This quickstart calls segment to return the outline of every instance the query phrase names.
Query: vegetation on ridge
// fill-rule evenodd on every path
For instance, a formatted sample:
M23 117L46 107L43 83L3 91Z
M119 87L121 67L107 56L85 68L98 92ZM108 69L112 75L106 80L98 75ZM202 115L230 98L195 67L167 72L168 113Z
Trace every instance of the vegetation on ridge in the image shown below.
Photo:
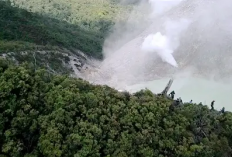
M232 136L232 114L229 112L222 114L216 111L210 111L208 107L195 104L185 104L181 106L172 108L171 106L172 102L162 97L158 97L149 91L141 91L132 95L128 93L121 93L106 86L102 86L92 85L85 81L64 76L55 76L42 70L35 71L29 64L18 66L9 65L5 60L0 60L0 156L15 156L19 157L24 156L30 157L41 156L71 157L72 156L91 157L102 156L123 157L135 156L174 157L178 156L181 157L222 157L231 156Z
M97 157L134 157L138 156L153 157L227 157L232 156L232 112L227 112L223 114L217 111L212 111L206 106L194 104L185 104L178 106L174 106L172 101L156 95L147 90L138 92L132 95L126 92L119 92L107 86L92 85L85 81L65 76L54 75L42 69L37 69L33 63L16 66L3 59L0 59L0 157L6 157L10 156L23 157L51 156L58 157ZM48 55L39 52L34 56L36 50L59 50L63 48L71 49L76 48L94 57L101 58L101 45L107 32L111 27L116 12L125 13L129 6L122 7L117 4L115 0L68 0L16 0L6 1L0 0L0 54L11 51L27 50L28 55L17 54L20 62L36 59L39 67L53 59L52 64L48 65L52 69L63 72L67 69L58 68L63 57L66 62L69 58L53 51L47 51ZM46 55L46 59L41 57Z
M108 13L100 13L101 10L102 12L107 8L109 9L106 12L111 12L116 13L116 10L120 11L119 7L109 7L108 5L103 8L98 7L102 5L95 6L100 10L98 14L86 12L86 9L90 7L87 3L87 1L70 2L70 1L59 3L55 1L35 1L31 0L25 1L4 1L0 0L0 54L11 51L17 52L23 50L48 50L55 49L62 47L69 49L77 49L82 51L88 55L97 58L102 58L101 50L105 35L109 30L113 23L113 14L111 13L108 17ZM81 7L78 9L68 7L72 6ZM88 22L87 17L94 18ZM93 5L97 5L98 3L94 1ZM28 9L28 11L23 9L17 7ZM40 12L35 10L39 8ZM85 17L81 15L86 14ZM103 17L107 16L107 19Z
M84 0L86 1L80 0L48 0L50 1L44 0L10 0L14 6L18 6L19 7L27 10L31 12L37 13L51 17L57 19L61 21L65 21L72 24L77 25L83 29L101 33L102 34L106 34L112 26L114 22L120 20L125 20L127 16L126 15L132 6L128 5L120 5L117 1L111 0Z

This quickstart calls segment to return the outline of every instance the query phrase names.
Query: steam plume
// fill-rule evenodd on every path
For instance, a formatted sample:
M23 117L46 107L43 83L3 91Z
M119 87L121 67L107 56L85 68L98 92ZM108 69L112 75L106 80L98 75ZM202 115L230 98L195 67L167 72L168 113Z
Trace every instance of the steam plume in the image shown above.
M158 32L155 34L151 34L147 36L142 44L142 50L146 52L156 52L157 54L163 61L168 63L175 67L178 67L178 65L172 54L178 47L179 45L179 38L182 31L186 30L187 26L189 25L190 21L185 19L182 19L176 22L167 20L169 21L166 22L166 31L168 35L168 36L163 35L159 32Z
M231 64L232 60L231 55L232 49L231 45L232 39L232 20L231 22L232 14L231 8L232 4L232 0L209 0L205 1L199 0L153 0L145 1L129 0L137 3L128 20L125 24L116 23L113 33L108 36L103 46L104 60L98 66L100 72L98 76L94 75L90 80L102 84L107 84L115 87L122 86L167 76L172 76L182 71L183 69L194 68L194 75L200 75L206 77L215 77L219 78L231 76L232 67ZM125 5L128 0L123 0Z
M156 52L162 59L164 61L170 64L175 67L179 67L178 66L176 62L176 61L172 55L173 51L169 48L168 41L167 37L162 35L159 31L158 33L154 34L150 34L150 35L146 37L142 45L142 50L148 52Z

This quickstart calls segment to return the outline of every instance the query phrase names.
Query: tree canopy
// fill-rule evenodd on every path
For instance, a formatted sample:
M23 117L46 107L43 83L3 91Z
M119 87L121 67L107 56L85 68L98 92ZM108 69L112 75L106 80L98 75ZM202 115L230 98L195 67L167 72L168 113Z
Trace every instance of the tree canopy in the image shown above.
M172 100L153 94L150 90L143 90L134 94L130 94L126 92L119 92L107 86L93 85L83 80L64 76L53 75L42 69L36 70L29 64L24 64L20 66L15 66L7 61L2 59L0 61L0 155L3 156L29 157L42 156L67 157L72 156L79 157L104 157L114 156L127 157L131 156L178 157L227 157L231 156L232 136L232 115L230 111L223 114L217 111L212 111L206 106L195 104L184 104L177 107L172 105Z
M69 1L63 0L56 1L52 0L15 0L0 0L0 53L15 52L26 50L52 50L60 48L73 49L77 49L92 57L100 59L102 58L102 46L104 38L112 27L115 20L125 19L128 7L124 7L108 0L104 1L100 0L94 1L87 0L83 1L77 0L79 1L73 0ZM123 14L125 16L118 16Z
M232 157L232 112L223 113L211 110L206 106L199 104L184 104L175 106L173 100L157 95L148 90L142 90L134 94L126 92L120 92L107 86L94 85L83 80L62 75L55 75L44 69L39 69L29 62L17 66L8 60L0 58L0 156L31 157L43 156L51 157L138 157L144 156L153 157ZM91 56L98 58L102 57L101 51L103 40L116 20L123 20L127 12L132 7L128 5L121 6L116 0L15 0L0 0L0 54L13 51L32 50L27 57L19 54L18 61L22 62L35 59L34 50L59 50L76 48ZM48 61L52 60L52 67L59 67L60 54L50 53ZM40 67L44 67L40 64L45 61L42 57L43 54L37 54ZM63 68L57 71L65 71ZM131 2L136 4L137 0Z

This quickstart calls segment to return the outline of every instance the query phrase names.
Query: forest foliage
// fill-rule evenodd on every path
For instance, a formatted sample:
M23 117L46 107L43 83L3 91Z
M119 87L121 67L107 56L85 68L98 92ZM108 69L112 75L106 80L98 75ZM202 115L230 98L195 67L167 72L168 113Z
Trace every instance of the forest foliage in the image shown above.
M31 157L43 156L62 157L111 157L133 157L137 156L172 157L227 157L232 156L232 112L222 113L210 110L207 106L196 104L185 104L178 106L173 106L173 101L154 94L148 90L143 90L134 94L130 94L126 92L120 92L107 86L93 85L83 80L65 76L55 75L43 69L38 69L32 64L27 63L17 66L4 59L0 59L0 156ZM0 54L11 51L29 50L58 49L62 47L69 49L76 48L91 56L98 58L102 57L101 51L103 40L116 20L124 20L127 11L131 9L130 5L121 6L116 0L16 0L6 1L0 0ZM21 57L22 61L27 59Z
M96 0L92 1L88 0L83 1L77 0L48 0L10 0L0 0L0 54L11 51L15 52L25 50L47 50L56 49L59 47L70 49L78 49L90 56L100 59L102 58L102 47L104 39L116 20L121 20L126 17L126 13L127 7L114 3L109 0Z
M42 69L36 71L31 64L24 64L20 66L15 66L3 59L0 62L0 152L1 156L30 157L42 156L65 157L97 157L110 157L131 157L140 156L153 157L227 157L231 156L232 136L232 115L230 111L223 114L217 111L212 111L206 106L194 104L186 104L176 107L172 105L172 100L153 94L150 90L143 90L134 94L130 94L126 92L119 92L107 86L92 85L85 81L65 76L56 76L49 73Z
M119 0L84 0L86 1L80 0L25 0L10 0L13 6L17 6L17 7L25 9L31 12L38 13L44 15L63 21L73 24L77 25L86 30L97 31L102 33L106 33L112 26L115 21L124 20L127 18L127 14L130 9L132 9L132 5L120 5Z

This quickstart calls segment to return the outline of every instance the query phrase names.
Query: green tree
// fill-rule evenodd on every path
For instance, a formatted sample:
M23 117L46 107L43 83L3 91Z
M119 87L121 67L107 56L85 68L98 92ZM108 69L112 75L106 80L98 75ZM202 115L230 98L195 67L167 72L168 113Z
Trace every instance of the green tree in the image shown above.
M155 95L148 90L143 90L132 95L128 93L119 92L107 86L92 85L83 80L50 74L44 70L40 69L36 70L29 64L24 64L20 66L16 66L8 61L1 59L0 64L0 155L11 156L25 156L29 157L42 156L59 156L66 157L73 156L80 157L85 156L96 157L123 156L127 157L132 156L177 157L175 156L186 157L207 157L216 156L214 157L231 156L232 150L231 151L232 140L231 136L232 122L232 115L230 111L223 114L217 111L212 111L206 106L194 104L185 104L170 110L171 105L173 104L171 100Z

